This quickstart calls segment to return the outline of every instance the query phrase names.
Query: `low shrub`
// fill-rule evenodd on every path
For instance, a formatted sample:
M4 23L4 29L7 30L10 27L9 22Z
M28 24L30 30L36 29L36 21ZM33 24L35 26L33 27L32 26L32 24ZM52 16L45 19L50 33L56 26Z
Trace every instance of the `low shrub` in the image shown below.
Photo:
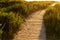
M46 30L47 40L60 40L60 11L59 7L60 9L60 4L58 5L59 4L55 5L55 6L48 9L45 14L43 18L44 18L44 24L46 28Z
M0 22L2 25L1 28L0 29L3 31L2 35L1 36L3 37L0 39L5 40L11 40L14 36L18 29L20 28L21 24L22 22L23 24L23 20L20 16L19 17L17 13L16 16L13 12L7 13L6 13L2 12L4 13L0 12ZM3 26L5 28L1 29ZM4 24L5 24L5 25L4 26ZM0 32L1 33L1 30Z
M24 20L33 12L38 11L36 10L41 10L47 8L50 4L54 3L52 2L48 3L50 2L27 2L23 1L25 2L21 1L6 1L2 0L4 1L1 0L0 3L0 24L2 24L0 28L1 29L3 30L0 30L0 39L3 40L12 40L12 39L17 31L18 31L19 28L21 28L20 24L21 26L21 22L22 24Z

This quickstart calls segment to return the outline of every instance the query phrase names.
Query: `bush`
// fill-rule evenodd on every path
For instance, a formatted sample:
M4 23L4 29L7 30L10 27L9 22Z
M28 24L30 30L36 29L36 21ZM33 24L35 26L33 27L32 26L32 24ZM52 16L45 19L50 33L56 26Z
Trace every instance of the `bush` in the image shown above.
M44 24L46 28L46 35L47 35L47 40L60 40L60 9L59 10L60 6L59 5L58 6L56 5L54 7L52 7L47 10L43 18L44 18ZM56 7L57 6L57 7Z
M33 11L41 10L46 8L53 3L55 2L26 2L26 3L28 7L27 6L28 10L35 12Z
M6 25L4 26L4 28L2 29L3 33L2 33L2 40L11 40L14 37L14 33L16 33L17 31L20 27L22 22L23 22L23 19L20 16L18 16L18 14L16 15L13 12L10 12L10 13L2 13L0 12L0 22L2 25L1 27L3 27L4 24ZM6 23L6 24L5 24ZM1 33L1 32L0 33Z
M22 24L25 19L26 18L33 12L38 11L36 10L41 10L47 8L51 3L52 5L52 2L48 3L50 2L27 2L23 1L25 2L21 1L17 2L19 1L6 1L2 0L4 1L0 2L0 24L2 24L0 28L0 29L3 27L2 31L1 29L0 32L1 34L0 33L1 37L1 40L11 40L14 36L15 34L18 30L17 29L21 28L20 24L21 26L21 22Z
M27 2L23 1L25 2L15 1L7 2L9 1L5 2L1 2L0 8L1 6L1 11L8 12L12 12L10 11L17 13L19 13L21 16L26 17L32 13L33 12L38 11L36 10L41 10L46 8L53 3L55 2ZM6 6L6 4L7 4L7 5ZM4 5L5 5L5 6L4 7Z

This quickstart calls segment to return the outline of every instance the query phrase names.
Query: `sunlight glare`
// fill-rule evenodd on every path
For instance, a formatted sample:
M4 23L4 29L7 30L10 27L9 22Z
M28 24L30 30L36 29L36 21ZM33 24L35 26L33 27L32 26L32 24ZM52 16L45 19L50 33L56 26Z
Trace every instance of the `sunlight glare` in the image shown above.
M56 1L60 2L60 0L24 0L27 1Z

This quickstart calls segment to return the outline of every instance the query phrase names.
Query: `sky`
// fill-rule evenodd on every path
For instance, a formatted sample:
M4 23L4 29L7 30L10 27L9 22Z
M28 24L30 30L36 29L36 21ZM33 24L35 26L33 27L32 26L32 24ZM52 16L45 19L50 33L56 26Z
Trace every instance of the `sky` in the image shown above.
M28 1L56 1L60 2L60 0L25 0Z

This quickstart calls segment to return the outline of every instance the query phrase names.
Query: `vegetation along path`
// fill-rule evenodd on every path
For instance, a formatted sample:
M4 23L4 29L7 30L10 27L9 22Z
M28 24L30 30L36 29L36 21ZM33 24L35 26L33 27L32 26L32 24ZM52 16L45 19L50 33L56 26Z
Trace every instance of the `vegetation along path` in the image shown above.
M23 25L23 29L18 32L13 40L46 40L46 35L45 28L43 22L43 16L45 12L48 8L53 6L57 4L55 3L51 5L46 9L41 11L38 11L29 16L28 19L27 18L25 23L23 23L22 27Z

